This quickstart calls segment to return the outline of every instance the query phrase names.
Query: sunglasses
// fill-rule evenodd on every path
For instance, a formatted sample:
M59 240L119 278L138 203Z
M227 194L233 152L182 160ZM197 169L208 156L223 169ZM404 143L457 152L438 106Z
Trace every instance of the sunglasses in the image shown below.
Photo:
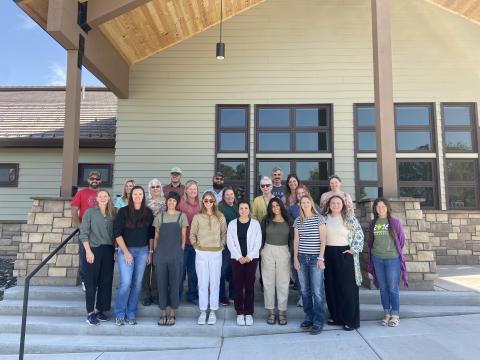
M151 186L152 189L158 189L161 187L158 185L154 186Z
M259 186L262 188L267 188L271 186L271 184L263 184Z
M94 177L90 177L89 180L94 181L100 181L100 178Z
M203 203L208 204L206 203L210 204L211 202L211 204L215 203L215 200L211 199L205 199L204 198Z
M182 174L178 173L171 173L172 176L179 176Z
M218 181L222 181L225 179L222 177L215 177L214 180Z

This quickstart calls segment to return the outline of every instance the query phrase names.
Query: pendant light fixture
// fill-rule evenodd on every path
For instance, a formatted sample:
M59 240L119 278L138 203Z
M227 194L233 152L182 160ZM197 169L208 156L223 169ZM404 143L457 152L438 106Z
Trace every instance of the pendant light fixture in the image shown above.
M222 41L222 33L223 13L223 0L219 0L221 1L221 5L220 24L220 40L216 45L216 58L220 60L223 60L225 57L225 45Z

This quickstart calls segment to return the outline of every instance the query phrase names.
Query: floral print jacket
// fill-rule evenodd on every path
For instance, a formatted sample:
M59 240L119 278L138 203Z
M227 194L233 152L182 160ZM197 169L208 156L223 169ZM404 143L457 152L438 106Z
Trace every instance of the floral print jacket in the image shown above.
M362 276L360 266L359 254L362 252L364 244L364 234L361 226L357 219L353 216L348 216L345 222L347 227L349 231L348 240L350 248L353 252L355 276L357 286L361 286L362 282Z

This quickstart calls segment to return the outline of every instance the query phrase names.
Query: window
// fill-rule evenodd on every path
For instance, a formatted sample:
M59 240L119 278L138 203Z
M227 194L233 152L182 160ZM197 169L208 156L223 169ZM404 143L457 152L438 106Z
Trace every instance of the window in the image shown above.
M432 104L395 104L394 115L395 113L396 139L396 147L398 152L435 152L434 139L434 126Z
M448 159L445 164L445 168L447 195L447 205L448 209L474 209L478 207L478 174L477 159L463 159L459 160L455 159Z
M78 187L88 187L88 177L91 171L98 171L101 173L101 177L102 181L100 187L105 188L112 187L113 183L113 164L78 164Z
M249 174L248 167L248 159L237 159L239 160L231 159L226 160L222 159L217 159L217 171L221 171L224 176L224 186L229 186L234 187L237 200L248 199L249 194L248 187Z
M477 147L475 143L476 135L474 112L474 104L442 104L442 112L444 131L444 144L445 152L475 152Z
M377 163L376 159L357 159L357 182L356 180L357 187L356 192L357 196L357 200L370 199L374 199L378 197L378 184Z
M278 167L282 169L283 175L283 184L285 185L286 178L288 174L292 173L296 174L300 181L302 183L308 187L315 202L319 203L320 197L324 192L328 191L328 179L332 172L330 159L321 160L315 159L297 159L293 160L287 159L271 159L267 160L257 160L256 190L255 191L256 195L260 195L259 182L263 176L271 177L271 173L274 167Z
M256 107L256 150L260 153L306 153L331 152L331 110L329 105L277 105L273 106L261 105Z
M249 124L248 117L249 109L248 105L218 105L216 113L217 121L217 153L244 153L248 152L248 128Z
M399 194L402 197L408 197L421 198L425 199L421 203L422 208L437 208L437 201L435 161L428 159L398 159L397 163Z
M360 104L356 105L355 104L354 113L356 132L356 139L355 143L357 152L376 152L376 118L375 109L373 105L369 104Z
M18 182L19 164L17 163L13 164L3 163L4 164L0 164L0 187L16 187L18 186Z

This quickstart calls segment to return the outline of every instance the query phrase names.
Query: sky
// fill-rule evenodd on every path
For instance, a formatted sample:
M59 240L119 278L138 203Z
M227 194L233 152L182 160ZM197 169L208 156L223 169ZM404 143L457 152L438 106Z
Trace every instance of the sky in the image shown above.
M11 0L0 0L0 86L59 85L65 85L66 79L66 66L67 52L45 31L30 18ZM84 68L82 72L82 83L88 86L104 86L100 81Z

